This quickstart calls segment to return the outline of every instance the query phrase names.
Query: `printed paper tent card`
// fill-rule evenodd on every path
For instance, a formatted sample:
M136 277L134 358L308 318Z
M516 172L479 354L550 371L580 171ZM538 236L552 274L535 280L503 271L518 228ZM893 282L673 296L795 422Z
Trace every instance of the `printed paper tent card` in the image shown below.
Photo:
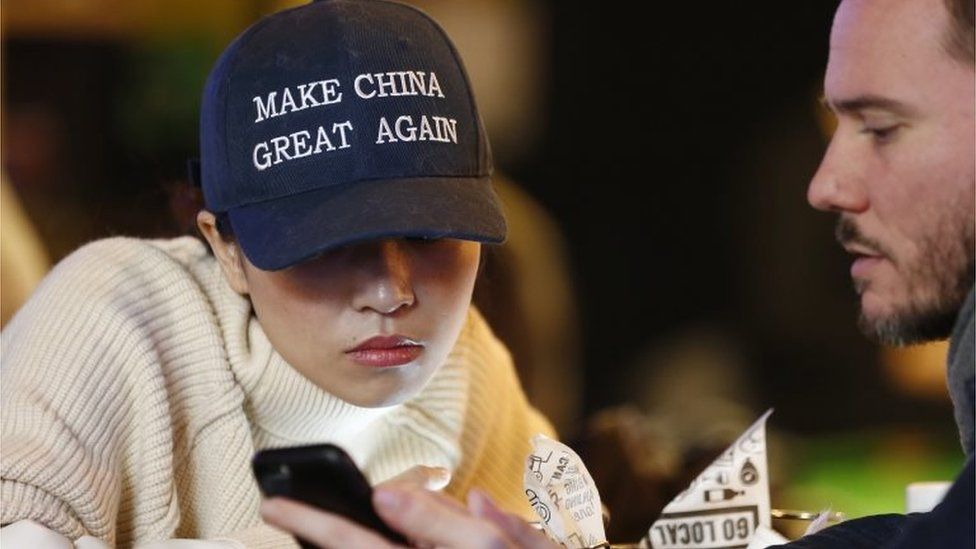
M665 507L657 521L652 524L640 546L657 549L727 549L747 547L760 526L767 529L771 526L768 466L767 468L765 422L773 410L769 410L754 423L680 494Z
M769 410L752 425L681 493L669 503L641 541L640 547L659 549L722 549L747 548L758 530L769 531L771 522L765 424L773 410ZM537 434L533 441L533 451L527 459L524 481L526 495L540 518L540 525L550 538L567 547L589 547L606 546L600 496L594 482L579 456L567 446Z

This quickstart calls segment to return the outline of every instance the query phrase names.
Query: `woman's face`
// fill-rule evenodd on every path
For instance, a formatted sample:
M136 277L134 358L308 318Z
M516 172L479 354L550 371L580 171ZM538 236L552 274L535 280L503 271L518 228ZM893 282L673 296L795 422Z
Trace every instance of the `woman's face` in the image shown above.
M263 271L252 265L237 249L231 249L241 269L227 268L225 255L214 249L233 288L250 296L257 318L273 346L291 366L324 390L352 404L369 408L400 403L418 393L448 356L460 332L469 307L480 258L480 243L449 239L435 240L391 239L362 243L334 250L319 257L280 271Z

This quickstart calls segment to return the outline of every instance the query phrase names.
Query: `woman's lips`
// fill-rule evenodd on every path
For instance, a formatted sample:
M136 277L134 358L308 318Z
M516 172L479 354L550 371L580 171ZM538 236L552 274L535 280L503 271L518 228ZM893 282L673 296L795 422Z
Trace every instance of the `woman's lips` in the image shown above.
M406 336L394 335L392 336L376 336L365 341L346 352L354 362L371 367L391 367L406 364L415 360L422 354L425 346Z

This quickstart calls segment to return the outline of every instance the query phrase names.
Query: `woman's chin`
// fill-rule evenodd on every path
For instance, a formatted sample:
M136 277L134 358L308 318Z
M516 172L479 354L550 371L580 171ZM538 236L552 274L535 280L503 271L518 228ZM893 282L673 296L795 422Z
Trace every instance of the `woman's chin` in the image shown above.
M355 406L366 408L377 408L394 406L402 403L416 396L422 388L425 383L420 383L412 376L389 375L376 377L368 380L358 380L345 384L340 391L328 391L344 401Z

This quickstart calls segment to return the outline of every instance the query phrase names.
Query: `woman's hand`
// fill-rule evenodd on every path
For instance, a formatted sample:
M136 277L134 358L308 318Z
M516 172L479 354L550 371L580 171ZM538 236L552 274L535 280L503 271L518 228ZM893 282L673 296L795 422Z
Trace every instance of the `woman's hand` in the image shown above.
M374 491L373 503L377 512L386 523L421 547L434 546L448 549L483 548L558 549L558 546L517 516L503 512L482 492L474 490L469 494L467 508L443 494L429 491L410 483L389 483L379 487ZM342 517L282 498L273 498L262 503L261 514L267 522L301 537L323 548L368 548L389 549L397 547L378 534Z
M417 465L377 485L377 488L384 487L393 487L397 486L406 487L417 487L432 491L439 491L446 487L451 479L451 474L448 469L441 467L433 467L421 465Z

